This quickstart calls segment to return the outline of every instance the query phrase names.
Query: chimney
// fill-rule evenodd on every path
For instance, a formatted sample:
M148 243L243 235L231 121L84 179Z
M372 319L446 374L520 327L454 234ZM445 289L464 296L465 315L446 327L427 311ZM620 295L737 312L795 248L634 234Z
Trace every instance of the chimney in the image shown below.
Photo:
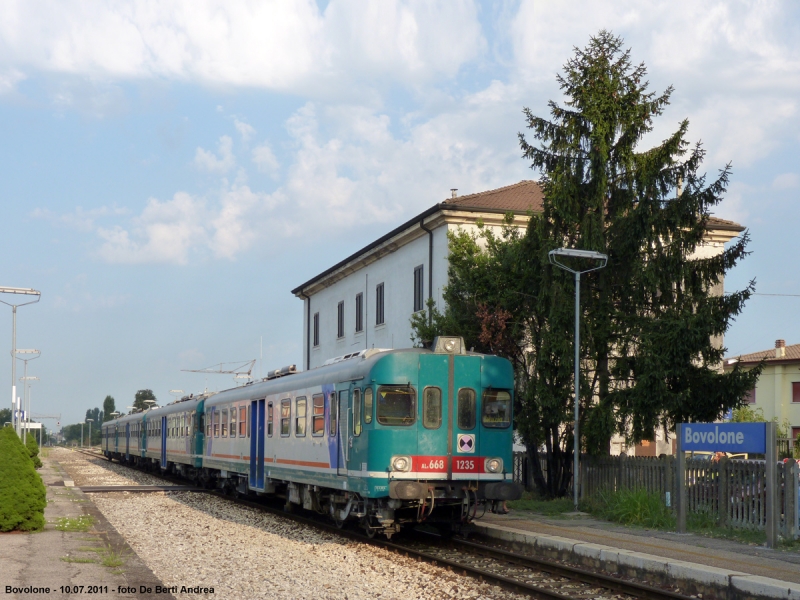
M775 358L785 358L785 340L781 339L777 339L775 343Z
M457 193L458 189L456 188L451 188L451 198L457 198Z

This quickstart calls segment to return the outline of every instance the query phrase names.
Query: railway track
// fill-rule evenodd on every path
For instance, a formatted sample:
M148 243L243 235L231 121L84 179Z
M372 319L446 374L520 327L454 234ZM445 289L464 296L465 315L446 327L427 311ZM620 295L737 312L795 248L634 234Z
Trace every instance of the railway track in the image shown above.
M281 507L230 496L214 491L189 488L174 478L160 477L174 484L161 486L85 486L80 489L90 493L108 492L203 491L242 505L272 513L299 523L367 544L371 544L489 582L515 592L543 599L573 600L638 598L650 600L689 600L690 596L528 555L521 554L455 537L447 540L433 533L413 532L392 541L369 537L362 532L336 526L298 513L287 512ZM102 454L88 450L78 451L95 459L106 459Z

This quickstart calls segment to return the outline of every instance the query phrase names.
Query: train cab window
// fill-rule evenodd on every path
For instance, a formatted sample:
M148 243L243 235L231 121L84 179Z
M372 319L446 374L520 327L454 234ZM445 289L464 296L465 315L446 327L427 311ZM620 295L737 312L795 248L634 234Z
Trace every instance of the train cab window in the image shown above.
M291 399L281 400L281 436L284 437L289 435L290 431L291 409Z
M306 418L307 402L306 397L298 397L295 402L295 436L300 437L304 437L306 434Z
M382 386L378 388L377 399L377 422L383 425L398 426L410 426L416 421L416 390L411 386Z
M230 410L230 418L229 433L232 438L237 436L237 416L238 408L234 406Z
M474 390L470 388L463 388L458 391L457 401L458 399L458 427L463 430L470 430L474 428L476 423L476 394Z
M247 426L247 422L246 418L247 412L246 407L243 406L239 408L239 437L245 437L246 433Z
M324 394L315 394L312 398L312 402L313 406L312 411L312 436L322 436L324 433Z
M273 402L269 402L267 409L267 433L268 437L272 437L273 435L274 419L274 415Z
M220 425L220 411L212 409L213 429L213 435L216 439L219 437Z
M364 391L364 397L363 401L364 405L364 423L368 424L372 422L373 402L373 392L372 388L366 388Z
M497 390L489 389L484 391L483 396L483 403L482 422L485 427L494 428L506 428L510 426L511 422L511 396L509 392L505 390Z
M354 389L352 399L353 432L353 436L359 436L362 430L361 415L361 389Z
M330 437L335 437L337 434L337 424L338 404L336 400L336 396L335 392L331 392L329 400L330 400L330 414L329 433Z
M227 408L221 410L222 415L221 416L221 421L222 425L221 430L221 437L228 437L228 422L229 412Z
M426 387L423 392L423 406L422 410L423 426L428 429L437 429L441 426L442 418L442 396L441 389L437 387Z

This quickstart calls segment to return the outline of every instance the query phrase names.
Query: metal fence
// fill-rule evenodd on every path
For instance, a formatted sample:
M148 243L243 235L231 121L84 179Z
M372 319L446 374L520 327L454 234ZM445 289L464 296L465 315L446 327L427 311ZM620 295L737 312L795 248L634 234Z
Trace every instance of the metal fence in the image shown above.
M718 462L686 458L686 474L687 512L692 513L706 513L712 515L720 525L745 529L764 530L766 526L766 465L764 461L723 459ZM639 457L582 457L581 478L581 497L585 499L623 490L642 489L659 494L666 505L674 509L677 490L677 462L675 457L659 458ZM778 464L777 481L778 531L785 539L800 538L800 464L792 459Z

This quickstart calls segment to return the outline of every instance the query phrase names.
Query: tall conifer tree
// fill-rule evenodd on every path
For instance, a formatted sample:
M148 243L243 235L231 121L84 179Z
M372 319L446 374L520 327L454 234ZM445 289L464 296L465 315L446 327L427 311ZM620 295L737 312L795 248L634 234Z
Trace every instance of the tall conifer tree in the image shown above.
M700 171L705 151L687 141L688 121L682 121L675 132L657 146L641 151L638 146L668 104L672 88L659 95L649 92L645 65L633 65L621 39L602 30L584 50L577 49L557 79L566 99L563 106L550 101L550 120L524 111L537 146L518 136L524 155L541 174L545 210L531 219L525 236L486 234L485 250L467 233L451 236L450 284L444 294L448 310L440 322L472 337L468 344L510 357L517 367L518 428L528 449L538 489L549 496L565 495L571 479L572 449L574 279L571 275L548 263L548 251L561 246L599 251L609 256L607 267L584 276L581 287L581 447L595 454L607 454L611 436L617 431L633 442L651 438L659 426L671 431L678 422L713 419L740 405L746 392L754 386L760 370L721 372L721 338L754 289L753 281L745 290L722 295L723 275L746 255L747 232L715 257L695 254L709 230L712 209L722 200L731 171L728 165L709 183ZM542 448L547 465L546 472L539 468Z

